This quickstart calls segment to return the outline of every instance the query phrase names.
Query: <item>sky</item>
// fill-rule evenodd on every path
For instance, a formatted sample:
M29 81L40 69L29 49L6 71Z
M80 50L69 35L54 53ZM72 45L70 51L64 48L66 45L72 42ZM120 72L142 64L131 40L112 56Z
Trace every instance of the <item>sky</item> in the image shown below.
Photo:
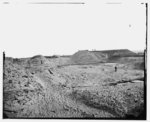
M3 5L1 1L0 10L0 45L1 51L5 51L6 56L15 57L29 57L40 54L43 55L69 55L73 54L79 50L100 50L119 49L140 50L144 50L146 46L145 43L145 36L146 30L145 21L145 5L138 1L136 2L129 2L129 0L124 1L118 0L117 2L114 0L110 2L106 0L55 0L55 2L66 1L84 2L86 4L29 4L30 0L7 0L10 4L4 4ZM53 1L51 0L41 0L44 1Z

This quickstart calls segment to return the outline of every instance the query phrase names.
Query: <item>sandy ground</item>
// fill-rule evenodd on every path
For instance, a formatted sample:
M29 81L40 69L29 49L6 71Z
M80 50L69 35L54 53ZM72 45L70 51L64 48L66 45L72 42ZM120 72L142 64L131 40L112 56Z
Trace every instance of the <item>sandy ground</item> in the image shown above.
M51 66L52 63L48 63L39 65L19 65L10 61L6 61L5 65L4 80L4 117L15 118L139 118L144 110L144 70L137 70L130 68L127 64L106 63L102 63L94 65L79 65L57 66ZM117 65L118 68L116 73L114 67Z

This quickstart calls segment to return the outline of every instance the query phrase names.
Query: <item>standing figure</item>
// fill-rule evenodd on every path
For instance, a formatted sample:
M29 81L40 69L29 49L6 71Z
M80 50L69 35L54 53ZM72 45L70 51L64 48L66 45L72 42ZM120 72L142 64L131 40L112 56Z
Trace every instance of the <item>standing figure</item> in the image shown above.
M117 66L115 66L115 72L117 72Z

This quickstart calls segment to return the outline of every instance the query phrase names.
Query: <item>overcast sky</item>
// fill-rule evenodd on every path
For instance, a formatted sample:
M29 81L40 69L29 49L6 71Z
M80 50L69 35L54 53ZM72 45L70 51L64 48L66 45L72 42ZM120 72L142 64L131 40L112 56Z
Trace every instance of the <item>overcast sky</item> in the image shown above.
M129 3L129 0L120 2L113 1L117 4L113 4L107 0L82 0L78 2L83 2L86 4L27 4L31 0L20 2L13 0L8 0L9 4L2 4L1 2L0 9L0 39L1 51L5 51L7 56L18 57L28 57L33 56L38 54L47 55L52 55L56 54L60 55L64 54L65 55L72 54L79 50L87 50L97 49L95 50L120 49L141 50L145 49L145 5L141 4L141 2L135 2ZM68 1L78 1L76 0L65 0Z

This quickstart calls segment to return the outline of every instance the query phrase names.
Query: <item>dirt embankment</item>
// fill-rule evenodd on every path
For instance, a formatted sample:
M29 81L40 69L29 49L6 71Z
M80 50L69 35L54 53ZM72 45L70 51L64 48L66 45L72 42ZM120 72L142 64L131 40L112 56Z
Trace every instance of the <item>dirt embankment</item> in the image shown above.
M21 66L17 61L9 60L5 60L4 81L4 109L3 113L5 118L70 118L133 118L138 118L144 110L144 92L143 81L144 74L142 70L136 70L128 69L128 66L125 70L124 66L120 65L116 73L113 66L117 64L107 64L107 63L96 65L74 65L58 67L52 65L52 61L42 56L34 56L36 57L29 58L24 61ZM92 58L91 62L98 61L96 57L88 53L86 54ZM88 63L90 62L82 62L83 60L79 63ZM131 82L136 80L141 82ZM86 55L83 59L86 61Z
M95 52L95 54L87 50L82 50L84 51L79 51L70 57L70 60L71 64L92 64L96 63L105 62L105 61L107 57L103 54L102 53L100 54L101 53L97 54Z

